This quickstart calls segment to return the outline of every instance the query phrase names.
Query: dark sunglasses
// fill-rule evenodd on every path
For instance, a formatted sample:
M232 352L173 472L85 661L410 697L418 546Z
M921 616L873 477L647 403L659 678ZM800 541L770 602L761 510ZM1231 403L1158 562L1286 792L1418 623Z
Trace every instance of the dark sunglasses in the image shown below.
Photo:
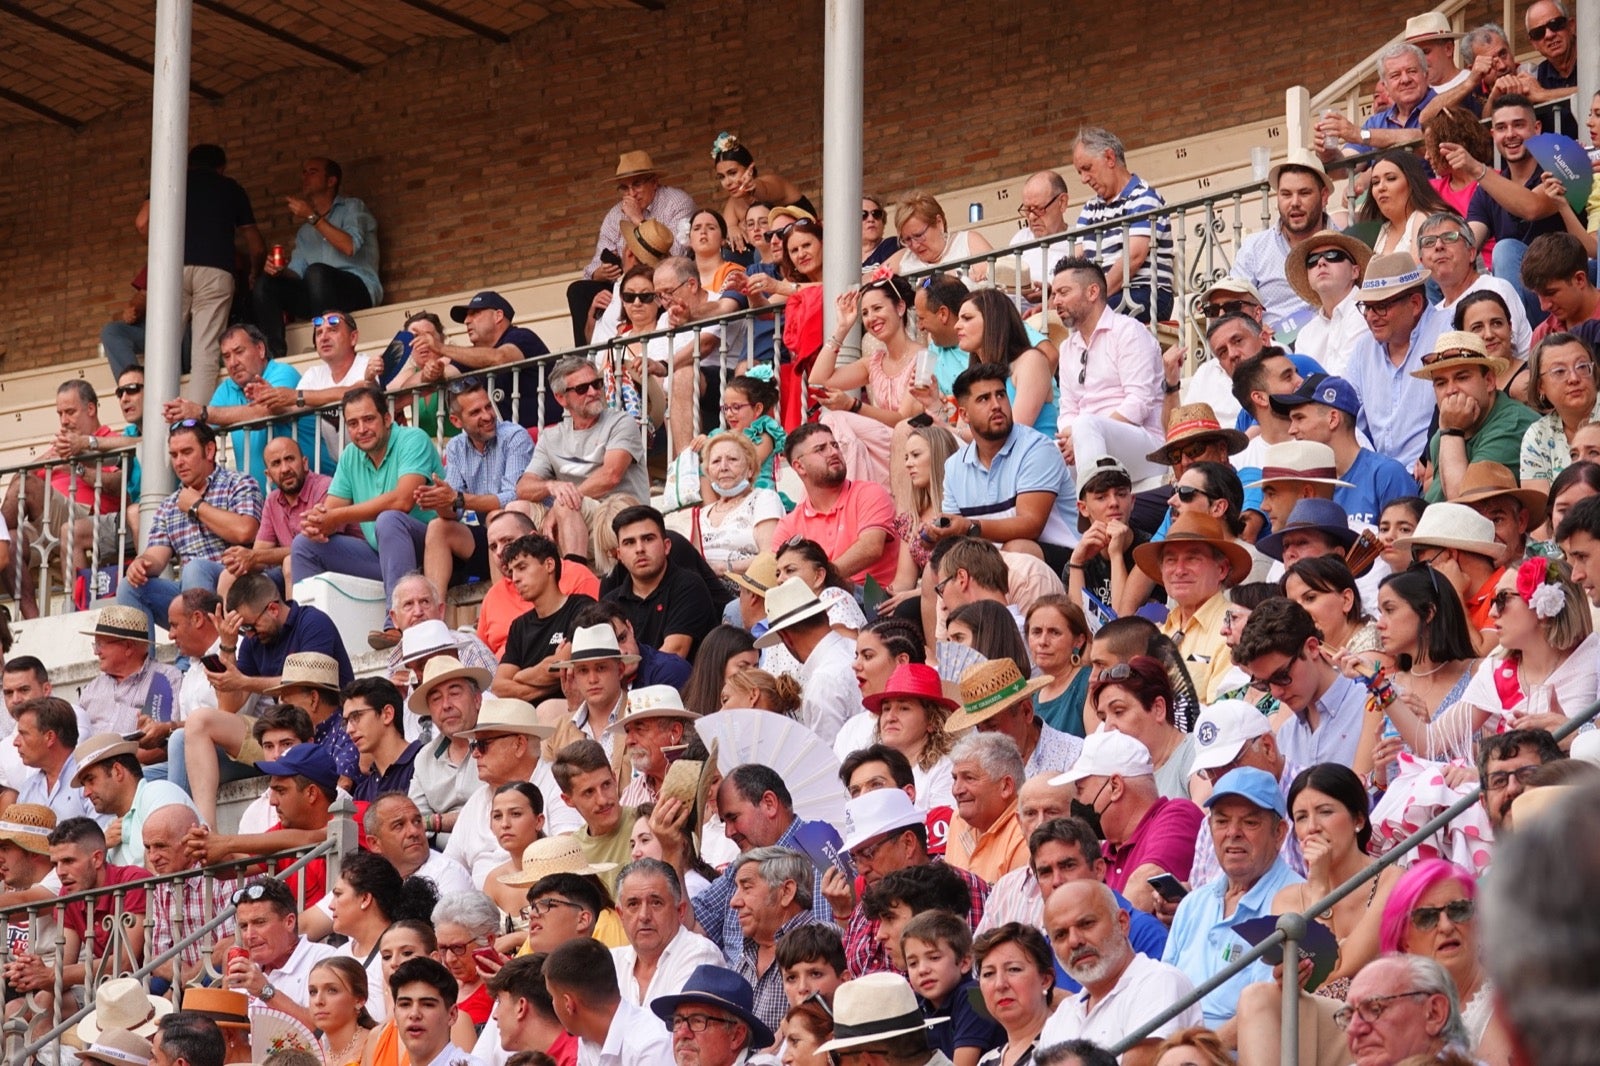
M1465 349L1445 349L1424 355L1421 359L1421 364L1426 367L1443 360L1463 358L1470 359L1483 359L1482 355L1474 351Z
M1491 600L1492 607L1497 611L1503 613L1509 602L1514 598L1518 598L1517 592L1513 589L1500 589L1494 595Z
M1465 898L1452 901L1446 905L1433 907L1417 907L1410 913L1410 922L1415 929L1425 932L1432 930L1438 925L1440 914L1447 916L1453 925L1461 925L1473 918L1475 911L1475 902Z
M1219 318L1226 314L1243 313L1258 306L1254 302L1243 300L1227 300L1205 304L1202 308L1203 317L1210 319Z
M1135 673L1128 663L1117 663L1103 670L1098 676L1097 681L1102 682L1112 682L1123 681L1133 677Z
M862 211L862 221L872 220L883 221L886 219L886 212L880 208L879 209L865 210Z
M453 381L447 386L448 393L453 396L457 396L486 388L485 382L480 376L470 375Z
M144 390L144 385L141 383L131 383L127 385L116 386L115 394L119 399L128 396L141 394Z
M631 303L644 304L656 302L657 296L652 290L647 292L625 292L621 293L621 298L624 303Z
M504 739L515 734L503 734L494 736L472 738L469 742L469 752L473 754L484 754L492 744L499 740Z
M1174 495L1179 501L1188 504L1198 497L1211 498L1210 494L1196 487L1185 485L1177 485L1174 490Z
M345 322L345 317L337 314L322 316L316 316L312 320L313 327L332 326L337 327Z
M781 239L786 238L790 231L792 231L798 223L793 222L774 230L768 230L763 232L763 238L769 242L775 238Z
M600 390L602 386L600 379L596 378L582 383L569 385L564 391L581 395Z
M1567 16L1558 15L1542 25L1528 29L1528 35L1530 40L1536 43L1540 41L1549 33L1559 33L1566 29L1569 24L1569 20Z
M1353 258L1343 249L1335 248L1330 248L1308 254L1306 258L1306 266L1308 270L1316 266L1319 262L1336 263L1352 262Z

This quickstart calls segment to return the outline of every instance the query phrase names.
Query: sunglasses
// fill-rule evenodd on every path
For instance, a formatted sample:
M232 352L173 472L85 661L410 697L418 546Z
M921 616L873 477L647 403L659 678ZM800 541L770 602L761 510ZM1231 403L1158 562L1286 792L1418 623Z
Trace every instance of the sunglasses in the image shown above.
M1240 300L1228 300L1204 304L1201 309L1203 316L1208 319L1219 318L1227 314L1241 313L1259 306L1252 301Z
M483 379L475 375L470 375L451 382L447 387L448 393L453 396L458 396L467 393L487 388Z
M1494 595L1491 600L1492 607L1497 611L1503 613L1507 605L1515 598L1520 598L1514 589L1500 589Z
M1547 33L1559 33L1565 30L1569 24L1569 17L1558 15L1542 25L1528 29L1528 35L1531 41L1536 43L1542 41Z
M128 396L143 394L144 386L142 383L131 383L129 384L116 387L115 394L118 398L124 398Z
M1179 485L1174 488L1174 496L1183 503L1187 504L1199 497L1210 499L1211 495L1196 487L1184 485Z
M1413 927L1419 931L1430 931L1437 927L1440 915L1445 915L1453 925L1462 925L1473 918L1475 911L1475 902L1465 898L1455 900L1443 906L1427 907L1417 907L1411 911L1410 920Z
M1123 681L1135 676L1133 670L1128 663L1117 663L1107 668L1100 673L1097 679L1100 682L1112 682Z
M624 303L637 303L642 304L655 302L657 298L655 292L651 291L649 292L624 292L620 295Z
M880 208L879 209L863 210L861 214L862 221L875 220L882 222L886 219L886 212Z
M261 883L256 883L235 891L230 898L231 905L236 906L245 901L259 901L267 895L267 886Z
M344 323L346 320L344 316L336 314L322 316L317 316L312 319L312 323L314 327L330 326L337 327Z
M1430 353L1422 357L1421 362L1422 366L1429 366L1446 359L1462 358L1477 359L1483 358L1477 352L1465 349L1446 349Z
M1326 262L1331 264L1353 262L1353 258L1343 249L1335 248L1330 248L1308 254L1305 265L1308 270L1314 267L1321 262Z
M514 734L504 734L496 736L472 738L469 742L469 752L473 754L485 754L490 746L501 739L505 739Z
M583 395L593 391L599 391L603 387L600 379L596 378L585 382L569 385L564 391L575 394Z
M783 239L799 224L796 222L792 222L777 229L764 231L763 238L768 241L772 241L774 238Z

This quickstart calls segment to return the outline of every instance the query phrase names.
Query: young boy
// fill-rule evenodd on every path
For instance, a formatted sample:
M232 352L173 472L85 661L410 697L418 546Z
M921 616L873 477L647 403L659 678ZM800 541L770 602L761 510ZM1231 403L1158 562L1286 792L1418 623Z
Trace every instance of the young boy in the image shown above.
M798 926L778 941L775 950L775 960L783 976L783 985L790 1007L795 1006L813 994L820 996L831 1010L835 989L848 978L847 965L841 936L835 927L822 924Z
M948 1019L928 1030L929 1043L958 1066L975 1066L984 1053L1005 1043L1005 1032L999 1024L984 1017L973 1007L968 993L977 986L971 974L972 933L964 920L946 911L925 911L906 923L899 939L909 978L925 1018L943 1017Z
M968 914L971 908L971 895L966 883L952 870L941 863L907 867L890 873L865 891L861 905L864 916L880 923L875 936L887 952L893 972L903 974L907 971L901 949L901 940L904 927L913 917L926 911L944 911L954 914Z

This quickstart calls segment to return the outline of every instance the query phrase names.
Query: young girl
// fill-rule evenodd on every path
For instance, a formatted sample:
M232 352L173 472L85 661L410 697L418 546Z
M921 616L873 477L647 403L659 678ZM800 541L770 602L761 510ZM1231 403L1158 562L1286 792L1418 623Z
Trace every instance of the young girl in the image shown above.
M772 416L778 402L778 392L772 381L772 372L769 366L756 366L729 380L724 390L721 411L726 432L741 432L755 445L760 462L760 469L754 483L755 488L774 488L773 461L775 453L782 451L787 434Z

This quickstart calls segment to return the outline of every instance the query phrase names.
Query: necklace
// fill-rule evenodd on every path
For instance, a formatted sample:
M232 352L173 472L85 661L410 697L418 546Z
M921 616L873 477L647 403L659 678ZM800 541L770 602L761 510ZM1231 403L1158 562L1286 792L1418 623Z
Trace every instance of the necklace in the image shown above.
M329 1062L337 1066L356 1061L360 1055L352 1056L357 1044L363 1042L367 1033L358 1023L351 1038L338 1053L330 1055ZM332 1051L330 1043L328 1050ZM327 1043L325 1036L323 1043Z
M1438 673L1446 667L1450 663L1448 662L1438 664L1431 670L1424 672L1414 668L1407 672L1414 678L1423 678L1430 677Z

